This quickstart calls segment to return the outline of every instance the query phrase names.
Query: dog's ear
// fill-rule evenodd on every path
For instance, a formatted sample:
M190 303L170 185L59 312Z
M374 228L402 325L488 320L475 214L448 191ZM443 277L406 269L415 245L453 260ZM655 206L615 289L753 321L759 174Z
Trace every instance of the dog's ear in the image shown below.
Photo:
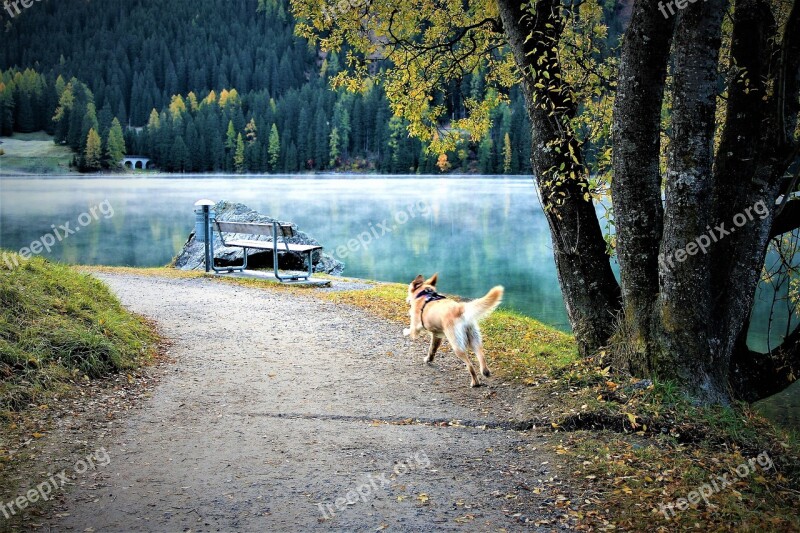
M438 273L435 273L431 278L425 281L425 285L426 284L436 287L435 286L438 280Z
M424 279L422 275L418 275L412 282L412 290L416 290L419 287L424 283Z

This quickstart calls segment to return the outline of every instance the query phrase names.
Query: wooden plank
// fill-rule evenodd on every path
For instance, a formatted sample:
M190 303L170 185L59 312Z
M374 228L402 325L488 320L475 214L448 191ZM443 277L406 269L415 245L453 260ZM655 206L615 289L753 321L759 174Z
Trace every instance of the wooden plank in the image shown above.
M271 236L273 232L273 224L252 223L217 221L216 224L220 232L230 233ZM294 236L294 231L290 225L279 225L280 232L286 237Z
M253 249L274 250L276 245L271 241L239 240L226 240L226 245L234 247L244 247ZM288 251L295 252L306 252L324 248L321 246L315 245L287 244L279 242L277 247L279 252L287 251L287 245L288 247Z
M238 240L237 240L225 240L226 245L234 247L244 247L253 249L257 249L270 250L274 249L274 243L271 241ZM282 249L282 242L277 245Z

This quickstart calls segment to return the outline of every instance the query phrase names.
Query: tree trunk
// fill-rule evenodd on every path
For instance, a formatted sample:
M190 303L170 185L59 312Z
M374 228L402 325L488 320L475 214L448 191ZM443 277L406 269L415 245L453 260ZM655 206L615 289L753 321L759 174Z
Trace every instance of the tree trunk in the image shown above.
M655 315L659 323L659 353L651 373L678 379L703 398L712 401L726 401L729 396L727 376L730 354L720 350L720 340L713 322L714 305L711 282L711 254L699 249L696 239L707 234L714 222L712 209L714 184L712 175L718 69L722 20L726 4L725 0L712 0L690 5L678 15L674 40L674 76L671 143L669 148L666 181L664 228L660 249L663 258L659 266L660 292Z
M793 4L783 42L779 42L768 0L735 0L730 76L723 133L715 152L716 114L722 22L729 0L710 0L692 3L667 20L652 0L636 0L623 45L612 128L614 145L612 196L616 219L621 288L614 281L594 206L586 199L587 181L579 144L568 124L577 111L562 80L555 50L563 28L558 0L539 0L531 4L498 0L504 32L522 75L522 85L532 126L532 163L551 233L557 269L570 320L584 355L606 344L614 332L615 315L623 309L634 359L616 363L635 374L676 380L702 402L727 403L733 397L754 401L792 382L800 370L800 330L770 354L758 354L746 349L746 329L770 236L798 227L800 208L792 204L775 220L775 200L786 186L781 177L798 153L793 129L797 124L800 57L800 20L797 3ZM660 122L668 64L673 71L673 100L665 202L662 198L659 164Z
M620 306L619 286L613 274L599 222L592 200L585 197L588 190L587 173L580 155L580 147L569 126L569 119L575 116L576 109L561 81L561 72L554 49L561 32L560 2L556 0L541 0L535 3L534 12L527 11L517 0L498 0L499 8L504 31L523 78L522 84L528 114L532 123L532 164L539 193L550 228L558 276L571 325L582 354L589 355L605 344L613 331L615 316ZM537 83L556 89L536 88Z
M623 340L642 356L640 360L615 362L619 366L640 375L649 373L657 364L652 358L657 349L653 341L653 310L659 292L658 273L658 252L663 229L663 210L659 161L661 109L674 23L674 16L665 21L655 2L637 2L633 7L630 24L624 37L614 110L613 137L613 168L612 195L617 233L617 248L625 319L629 324L630 337Z

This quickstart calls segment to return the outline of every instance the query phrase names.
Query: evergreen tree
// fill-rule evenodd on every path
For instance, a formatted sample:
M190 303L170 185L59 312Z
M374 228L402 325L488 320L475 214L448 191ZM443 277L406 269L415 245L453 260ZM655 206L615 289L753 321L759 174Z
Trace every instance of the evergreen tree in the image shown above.
M281 147L279 133L276 124L273 123L270 130L268 150L270 171L276 171L280 155L280 149Z
M236 142L236 147L234 157L234 167L237 173L243 173L245 168L244 166L245 160L245 146L242 134L239 132Z
M503 168L504 174L510 174L512 171L512 149L510 137L507 132L504 137L504 147L503 151L504 159L504 164Z
M487 135L480 143L478 149L478 160L480 173L485 174L490 174L494 173L494 143L490 135Z
M124 157L126 152L126 149L124 137L121 125L118 119L115 117L111 123L106 143L106 158L107 166L112 167L112 168L118 166Z
M257 128L254 117L248 123L245 128L245 132L248 144L254 144L257 140Z
M236 147L236 131L232 120L229 120L225 138L225 149L226 153L225 164L225 170L229 171L232 170L234 162L233 160Z
M12 93L10 87L0 81L0 136L12 136L14 129L14 102Z
M100 136L94 128L91 128L87 136L86 145L83 158L83 167L85 170L94 171L102 169L102 145Z
M185 142L181 136L176 136L171 148L170 157L168 164L168 169L179 172L185 172L190 166L188 149Z
M331 131L330 138L330 156L329 165L331 168L335 167L340 153L339 139L338 128L334 127Z

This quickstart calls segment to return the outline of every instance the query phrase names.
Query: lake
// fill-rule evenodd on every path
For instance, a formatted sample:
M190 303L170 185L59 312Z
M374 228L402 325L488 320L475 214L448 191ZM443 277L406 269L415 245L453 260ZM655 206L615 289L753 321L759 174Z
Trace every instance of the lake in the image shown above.
M346 263L345 275L387 281L408 282L420 273L429 275L439 271L441 290L469 297L482 296L492 285L503 284L507 289L506 305L567 331L568 325L554 267L548 230L531 181L518 178L445 178L441 179L340 177L308 178L287 176L264 178L231 177L74 179L0 179L0 247L16 251L68 221L75 228L79 215L105 201L114 209L110 219L98 211L99 218L41 255L69 263L138 266L164 266L179 252L194 224L193 204L200 198L241 202L262 213L294 223L325 246L326 251ZM335 250L366 231L373 241L340 257Z
M265 214L292 222L324 245L327 251L344 262L347 276L406 283L419 273L429 275L439 271L441 291L478 298L496 283L506 286L505 306L568 332L569 327L553 261L549 229L530 178L495 176L473 177L373 177L336 175L319 177L291 176L250 177L230 176L99 178L0 178L0 248L18 250L69 222L69 230L81 230L54 244L44 257L73 264L93 264L147 267L165 265L178 253L194 225L193 203L200 198L241 202ZM767 345L766 326L769 316L769 297L760 291L749 341L754 348L762 349ZM335 250L360 236L363 243L370 234L371 241L339 256ZM796 383L786 397L800 400L800 389ZM787 400L782 397L777 411L786 411ZM779 332L773 332L772 343L780 342ZM783 318L779 309L775 319Z

